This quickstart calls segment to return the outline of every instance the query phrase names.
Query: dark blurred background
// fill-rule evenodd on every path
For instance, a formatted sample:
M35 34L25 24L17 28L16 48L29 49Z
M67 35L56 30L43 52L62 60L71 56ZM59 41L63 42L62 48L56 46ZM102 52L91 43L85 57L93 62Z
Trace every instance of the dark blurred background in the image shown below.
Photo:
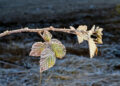
M57 32L58 33L52 32L54 38L56 38L62 41L62 43L66 46L67 52L66 56L62 60L57 59L56 63L53 68L46 71L42 74L42 86L120 86L120 0L0 0L0 33L6 30L18 29L26 27L33 28L40 28L52 26L57 27L69 28L69 26L74 26L76 29L80 25L87 25L89 29L94 25L104 28L103 43L102 45L98 45L99 50L98 55L91 59L89 57L89 53L88 46L87 42L85 42L78 44L76 36L68 34ZM30 57L29 54L31 47L34 42L43 41L38 34L34 33L21 33L17 34L14 34L0 38L0 86L39 86L40 75L39 70L39 61L40 57Z

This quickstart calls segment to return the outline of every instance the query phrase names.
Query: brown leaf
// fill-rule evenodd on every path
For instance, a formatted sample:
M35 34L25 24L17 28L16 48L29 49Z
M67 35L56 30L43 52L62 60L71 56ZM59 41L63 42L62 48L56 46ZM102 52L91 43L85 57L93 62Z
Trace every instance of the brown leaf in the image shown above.
M35 42L32 46L31 50L29 54L31 56L40 56L41 54L41 53L45 47L44 43L40 42Z
M102 39L98 37L99 38L95 39L95 43L99 44L103 44Z
M96 31L95 30L95 25L93 25L91 29L92 32Z
M104 43L102 42L102 38L103 32L102 34L103 29L101 28L97 27L95 31L95 33L97 37L97 39L95 39L95 42L99 44L100 44Z
M103 28L97 27L96 28L95 33L100 34L98 35L103 35L102 30L103 32Z
M82 35L77 35L78 42L79 44L83 42L83 40L84 40Z
M77 30L81 30L86 31L87 30L87 26L85 25L80 25L77 29Z
M85 38L84 34L83 34L80 32L77 36L78 42L79 44L83 42L84 40L84 36ZM86 25L82 25L77 28L78 31L86 31L87 30L87 26Z
M89 46L90 58L93 58L94 55L97 54L98 50L96 45L92 38L91 37L88 41Z

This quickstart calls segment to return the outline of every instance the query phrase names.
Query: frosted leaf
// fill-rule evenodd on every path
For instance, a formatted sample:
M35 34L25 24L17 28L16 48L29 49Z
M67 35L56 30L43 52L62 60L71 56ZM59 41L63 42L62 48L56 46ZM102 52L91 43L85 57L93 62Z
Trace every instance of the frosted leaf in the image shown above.
M56 58L54 53L51 49L47 48L43 50L41 54L40 63L40 72L42 72L49 69L49 68L53 67L56 61Z
M88 41L89 46L90 58L92 58L96 53L97 55L98 50L96 45L92 38L91 37Z
M95 38L95 42L98 44L102 44L103 42L102 43L102 38L103 32L102 34L103 28L96 27L94 34L96 34L97 38L96 40Z
M92 32L96 31L95 30L95 25L93 25L91 29Z
M87 26L86 25L82 25L78 27L77 30L80 31L81 31L80 33L79 32L77 36L78 42L79 44L83 42L84 40L85 38L86 40L85 35L87 35L81 32L84 31L88 30L87 29Z
M79 44L83 42L84 41L83 36L79 34L80 35L77 35L78 42Z
M79 30L86 31L87 30L87 26L85 25L81 25L76 29Z
M103 28L101 28L97 27L95 31L95 33L96 33L98 37L102 39L102 38L103 32L102 34Z
M95 25L93 25L91 29L91 30L88 31L88 33L89 37L95 33Z
M31 56L40 56L41 53L45 47L44 43L40 42L35 42L32 46L31 50L29 54Z
M54 52L55 52L55 56L58 58L63 58L64 57L66 53L66 49L64 45L58 40L56 39L52 39L51 42L51 47Z
M99 44L103 44L102 39L103 38L99 38L99 37L93 41L95 41L95 43Z
M97 27L96 28L95 32L101 35L103 35L102 30L103 32L103 28Z
M48 42L51 40L52 36L52 34L50 32L46 31L44 31L43 34L43 39Z

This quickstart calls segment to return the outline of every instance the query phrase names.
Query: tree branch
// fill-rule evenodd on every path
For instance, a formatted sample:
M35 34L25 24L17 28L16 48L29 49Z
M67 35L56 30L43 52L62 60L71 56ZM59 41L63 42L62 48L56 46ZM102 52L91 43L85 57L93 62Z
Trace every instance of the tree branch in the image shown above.
M2 32L4 33L0 33L0 37L1 37L15 33L29 32L41 33L42 32L45 30L50 31L63 32L72 34L76 34L77 36L78 32L79 32L81 31L75 30L62 28L61 28L47 27L49 28L36 29L32 29L26 28L14 30L8 31L9 30ZM80 32L82 33L86 33L86 31L82 31Z

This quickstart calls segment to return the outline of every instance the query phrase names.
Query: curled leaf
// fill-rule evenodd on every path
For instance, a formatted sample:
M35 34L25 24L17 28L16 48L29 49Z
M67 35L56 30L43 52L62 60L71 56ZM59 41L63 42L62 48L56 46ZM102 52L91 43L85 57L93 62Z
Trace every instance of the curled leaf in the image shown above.
M80 32L77 36L78 42L79 44L83 42L84 40L85 38L86 40L85 35L85 34ZM80 31L86 31L87 30L87 26L86 25L82 25L78 27L77 30Z
M95 25L93 25L91 29L92 32L96 31L95 30Z
M94 40L95 42L95 43L99 44L103 44L102 39L100 38L98 38Z
M52 39L51 42L51 47L54 52L55 52L55 56L58 58L63 58L64 57L66 53L66 49L64 45L58 40L56 39Z
M91 29L90 31L89 29L89 33L88 33L90 37L90 38L94 36L94 38L93 38L96 44L102 44L103 42L102 43L102 38L103 32L102 34L103 28L97 27L95 29L95 24Z
M40 56L41 54L41 53L45 47L44 43L40 42L35 42L32 46L31 50L29 54L31 56Z
M80 25L77 29L77 30L81 30L86 31L87 30L87 26L85 25Z
M50 32L46 31L44 31L43 34L43 39L48 42L51 40L52 36L52 34Z
M102 38L103 32L102 34L103 29L98 27L97 27L94 33L95 35L96 33L97 39L95 39L95 42L99 44L100 44L104 43L102 42Z
M103 28L97 27L96 28L95 32L101 35L104 35L102 34Z
M41 54L40 63L40 72L42 72L49 69L49 68L53 67L56 61L56 58L54 53L51 49L47 48L43 50Z
M91 29L91 30L88 31L88 35L90 36L94 34L95 32L95 25L93 25Z
M78 42L79 44L83 42L83 40L84 40L82 35L77 35Z
M92 38L91 37L88 41L89 47L90 58L91 58L96 54L97 55L98 50L96 45Z

